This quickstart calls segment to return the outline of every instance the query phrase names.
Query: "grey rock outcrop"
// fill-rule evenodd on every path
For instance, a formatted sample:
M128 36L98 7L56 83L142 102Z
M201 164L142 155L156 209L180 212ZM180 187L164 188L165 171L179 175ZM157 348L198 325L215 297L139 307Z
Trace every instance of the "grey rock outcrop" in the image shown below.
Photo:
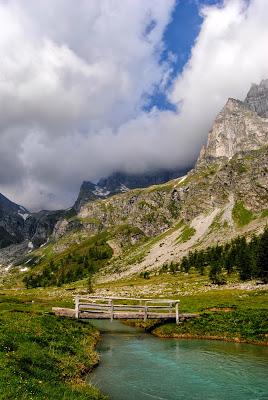
M73 207L77 213L83 205L90 201L107 198L116 194L124 193L131 189L144 188L154 185L165 183L170 180L176 178L185 174L185 171L174 169L169 170L160 170L149 173L135 174L128 174L120 172L116 172L105 178L100 179L98 183L95 184L89 181L84 181L81 186L78 197Z
M261 81L260 85L254 84L253 83L248 93L244 102L248 107L250 109L255 112L260 116L266 118L268 118L268 79L266 79Z
M268 100L268 90L265 92L259 87L264 88L268 80L262 82L259 86L255 85L257 89L250 89L249 93L245 102L230 98L227 102L223 109L218 115L208 136L207 145L202 148L197 162L197 167L216 161L230 159L236 154L258 149L268 144L268 118L259 115L263 114ZM258 113L254 111L254 107L257 109ZM253 92L255 93L253 102Z
M4 248L11 245L16 245L25 241L30 242L32 247L38 247L47 241L48 237L51 235L58 220L64 216L66 212L62 210L58 211L42 211L35 213L30 212L23 207L14 203L1 194L0 195L0 248Z

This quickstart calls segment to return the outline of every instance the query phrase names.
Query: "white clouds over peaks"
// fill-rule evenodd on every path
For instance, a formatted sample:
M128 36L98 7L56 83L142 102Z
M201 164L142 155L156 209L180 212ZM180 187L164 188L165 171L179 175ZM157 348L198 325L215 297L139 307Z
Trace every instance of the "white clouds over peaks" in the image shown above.
M169 62L160 63L160 57L164 46L163 33L170 20L176 0L81 0L77 2L70 0L28 0L24 2L17 0L0 1L0 191L29 207L54 207L70 205L75 196L75 192L83 179L94 179L120 168L129 171L142 171L149 168L177 165L182 167L193 162L215 115L229 96L243 98L251 82L257 82L268 75L268 5L266 0L229 0L219 7L207 7L202 9L203 23L190 58L181 75L176 78L168 94L171 102L179 106L181 112L162 111L155 109L149 112L142 111L146 100L156 86L164 85L170 66Z
M7 194L12 193L17 197L16 191L18 188L19 199L31 206L44 206L47 200L42 205L39 198L35 204L40 192L57 192L64 204L63 193L77 189L82 179L93 178L105 171L110 163L109 159L102 159L102 150L109 147L117 130L130 119L135 118L140 112L144 104L145 97L154 90L154 86L160 84L167 67L159 64L164 30L169 21L175 0L164 1L158 0L137 1L127 0L98 0L74 2L73 0L57 0L50 2L43 0L29 0L23 3L17 0L0 2L0 21L1 25L0 46L0 148L7 147L8 157L11 161L0 166L2 178L0 183ZM107 139L97 150L95 143L100 142L99 138ZM25 198L21 198L21 185L25 187ZM87 155L81 157L80 152L87 148ZM109 158L116 156L109 153ZM31 196L36 189L36 196ZM30 198L26 195L31 192Z
M181 133L188 131L188 142L192 141L200 146L201 141L205 139L217 112L222 108L228 97L244 99L251 83L258 83L264 78L268 78L268 4L266 0L253 0L249 2L242 0L228 0L220 7L206 7L201 10L204 18L200 33L192 50L191 57L183 72L176 80L170 94L170 98L174 103L181 104L181 113L179 123Z

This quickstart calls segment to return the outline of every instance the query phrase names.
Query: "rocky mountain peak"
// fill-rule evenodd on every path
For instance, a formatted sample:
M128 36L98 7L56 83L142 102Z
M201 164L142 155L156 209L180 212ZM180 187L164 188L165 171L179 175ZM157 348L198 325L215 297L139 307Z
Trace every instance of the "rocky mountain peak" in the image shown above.
M152 185L161 184L178 177L184 175L185 172L177 169L173 169L169 170L160 170L152 172L135 174L129 174L121 172L116 172L105 178L100 179L97 184L95 184L89 181L84 181L81 186L79 194L73 208L77 211L79 211L83 205L90 201L106 198L119 193L124 193L131 189L140 188L144 188Z
M261 84L252 86L244 102L235 99L229 98L222 110L216 118L212 128L208 135L207 145L202 148L197 162L197 166L209 163L218 160L224 160L232 158L235 154L255 150L268 144L268 119L260 115L265 113L265 105L267 102L267 114L268 112L268 80L263 80Z
M263 117L268 118L268 79L267 79L260 81L262 82L258 85L256 84L252 84L244 102L251 110L256 112L259 116Z
M16 204L0 193L0 210L4 211L6 213L18 213L25 214L29 212L23 207Z

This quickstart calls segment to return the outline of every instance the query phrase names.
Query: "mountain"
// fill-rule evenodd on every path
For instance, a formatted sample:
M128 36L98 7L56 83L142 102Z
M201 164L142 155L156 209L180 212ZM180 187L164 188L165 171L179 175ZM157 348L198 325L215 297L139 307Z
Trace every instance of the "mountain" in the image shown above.
M19 213L23 215L24 214L28 213L28 211L23 207L18 205L11 201L3 195L0 192L0 211L4 212L5 213Z
M186 176L166 181L171 175L159 174L144 177L117 173L96 183L83 182L75 209L56 212L42 212L38 214L30 214L25 220L14 212L24 228L24 237L35 240L36 246L45 245L27 255L25 251L17 252L13 259L17 261L26 256L24 268L34 264L39 272L49 264L53 255L57 261L58 276L64 275L64 268L77 265L84 260L75 251L86 251L94 258L97 254L103 257L112 250L114 256L105 265L98 274L98 281L107 281L130 275L136 275L145 270L159 271L165 263L176 262L193 249L202 249L214 244L230 240L238 235L248 236L262 232L268 221L267 201L268 197L268 136L267 119L252 111L247 103L230 98L216 119L208 136L207 146L202 149L196 165ZM0 264L10 262L9 247L0 252ZM91 247L94 240L100 248L94 252ZM78 264L73 261L70 265L70 260L77 260Z
M31 249L35 247L38 247L46 242L48 238L53 232L56 222L64 216L65 211L43 211L32 213L23 207L14 203L4 196L5 195L0 194L0 249L5 248L12 245L16 245L27 241L26 248Z
M268 79L266 79L261 81L260 85L254 84L253 83L248 93L244 102L248 107L250 109L255 112L260 116L266 118L268 118Z
M198 159L197 166L203 165L221 159L222 161L231 159L236 154L254 150L268 144L268 118L261 117L257 112L251 110L255 107L264 114L268 113L268 90L264 93L262 90L254 89L255 96L253 102L251 93L253 88L251 88L245 102L229 98L222 111L218 114L211 130L208 135L207 145L202 148ZM261 82L268 82L267 80ZM259 97L256 95L260 93Z
M8 246L17 243L22 242L24 237L24 220L25 216L28 216L28 212L25 208L14 203L1 194L0 195L0 248Z
M178 177L184 175L185 171L174 169L172 170L159 170L151 173L135 174L128 174L120 172L116 172L105 178L100 179L98 183L95 184L89 181L84 181L81 186L78 197L74 205L74 210L79 211L83 205L90 201L106 198L116 194L127 192L128 190L138 188L145 188L152 185L161 184Z

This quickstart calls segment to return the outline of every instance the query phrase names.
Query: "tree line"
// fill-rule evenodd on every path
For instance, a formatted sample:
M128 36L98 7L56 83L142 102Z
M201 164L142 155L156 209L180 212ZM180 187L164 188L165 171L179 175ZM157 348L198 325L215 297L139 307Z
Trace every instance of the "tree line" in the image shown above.
M161 272L177 272L175 271L188 272L194 268L202 275L204 274L206 269L209 268L209 278L213 284L224 284L226 281L226 275L229 275L233 272L238 272L240 280L244 281L252 279L258 279L265 283L268 283L268 226L260 236L253 236L249 242L245 237L238 237L227 243L222 245L211 246L203 250L196 250L183 257L180 263L171 262L169 265L165 264L161 267Z
M59 259L55 258L51 258L48 262L43 265L40 270L33 270L24 277L23 281L27 288L31 288L53 286L60 286L67 283L74 282L83 278L92 276L108 259L112 257L112 250L108 244L107 244L105 239L97 240L89 246L90 247L82 252L76 251L70 252Z

